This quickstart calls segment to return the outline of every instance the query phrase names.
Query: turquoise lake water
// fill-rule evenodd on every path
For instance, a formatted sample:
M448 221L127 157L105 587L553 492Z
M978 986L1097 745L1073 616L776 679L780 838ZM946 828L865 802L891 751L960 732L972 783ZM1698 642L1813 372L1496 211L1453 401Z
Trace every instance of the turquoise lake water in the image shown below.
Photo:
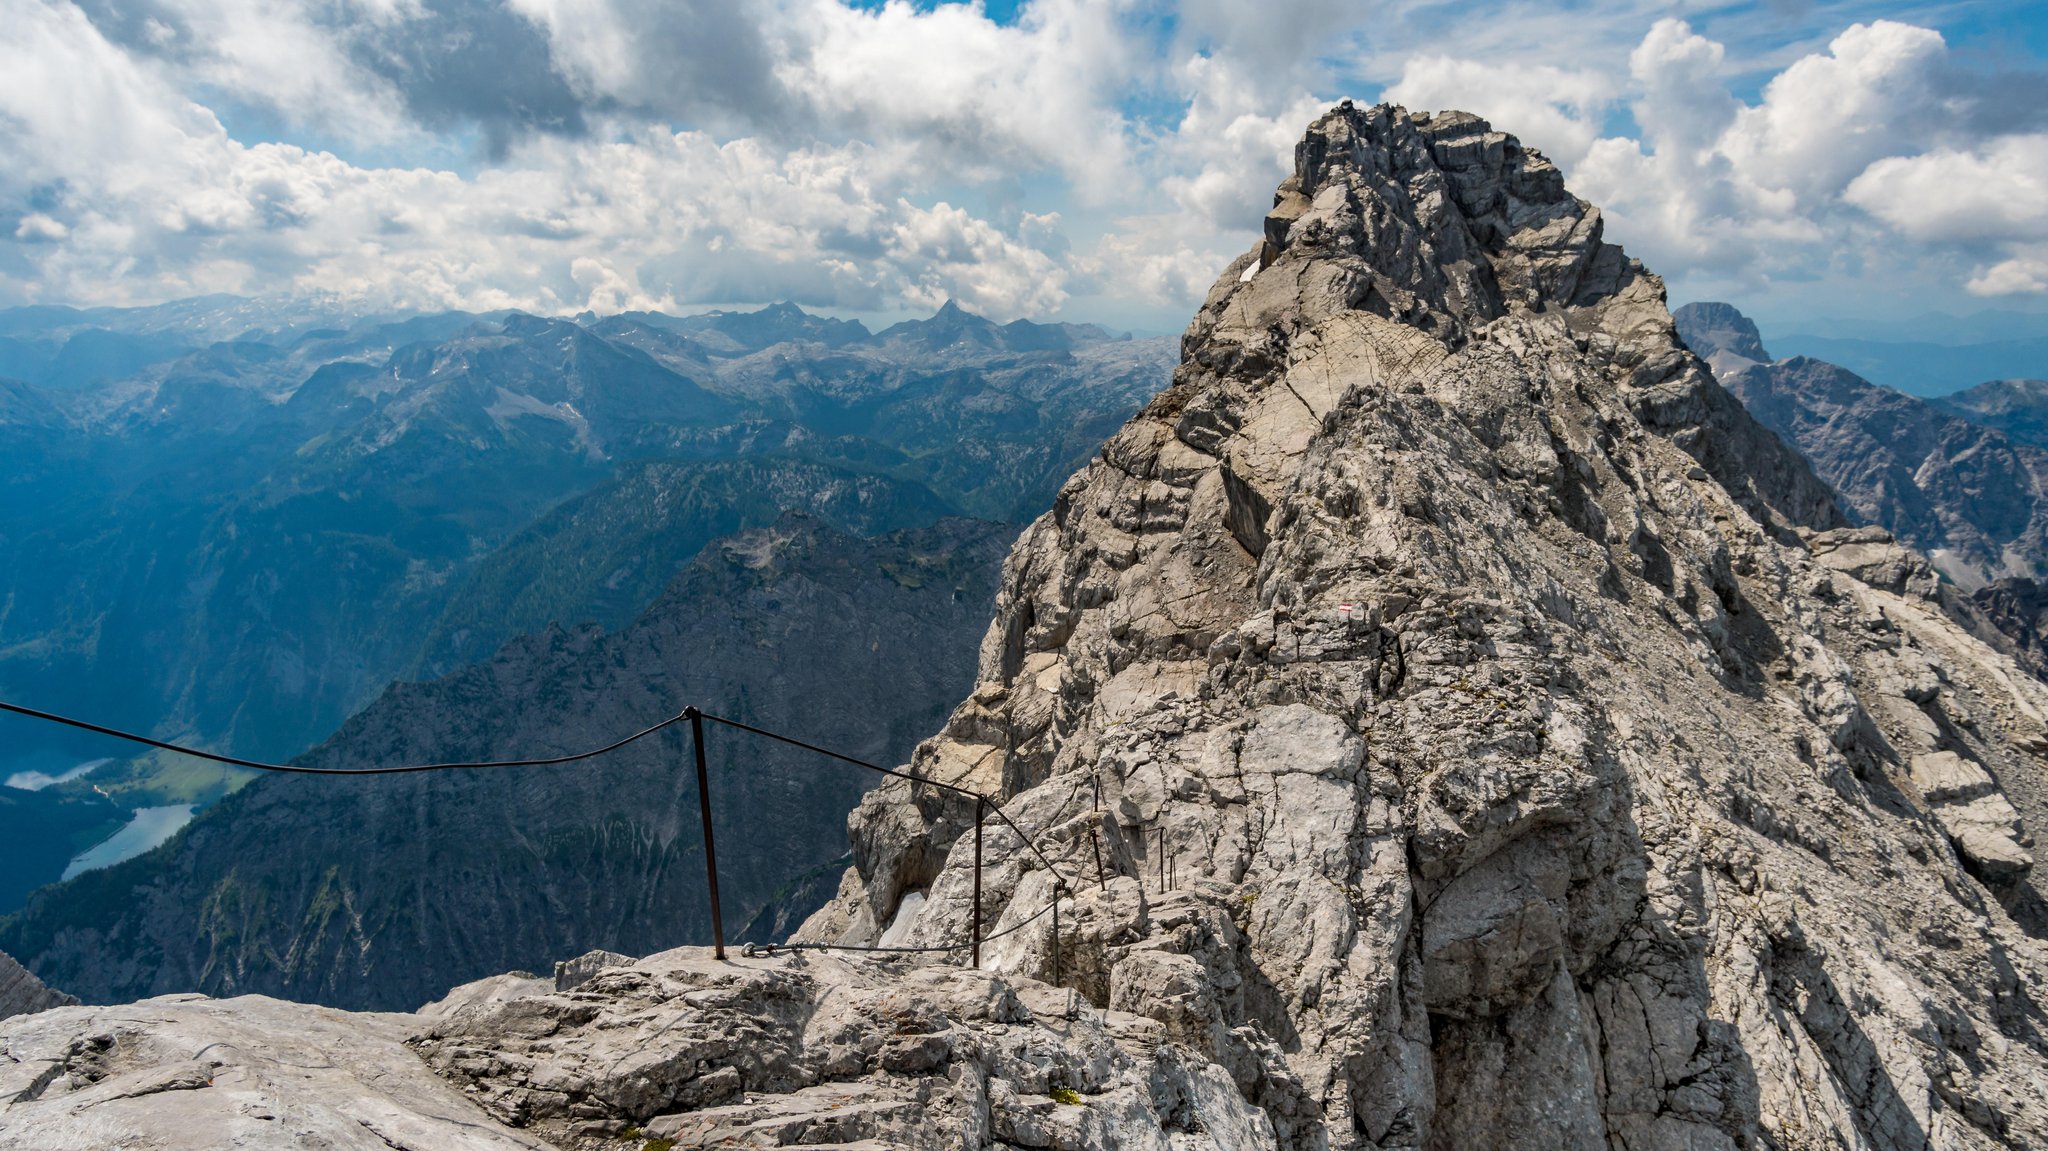
M127 824L106 840L73 858L61 877L67 880L80 873L113 865L141 854L159 845L188 823L197 809L196 805L185 804L142 808L135 811Z

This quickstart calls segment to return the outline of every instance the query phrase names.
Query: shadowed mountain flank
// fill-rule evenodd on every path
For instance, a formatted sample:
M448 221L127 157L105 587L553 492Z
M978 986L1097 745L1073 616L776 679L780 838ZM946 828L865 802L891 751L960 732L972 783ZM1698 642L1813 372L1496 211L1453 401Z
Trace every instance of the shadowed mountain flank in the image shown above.
M100 1004L175 991L274 995L354 1008L412 1009L458 982L604 947L638 953L710 938L695 785L687 736L673 733L568 767L362 778L264 777L205 812L162 850L42 891L0 926L0 944L59 985ZM691 704L750 723L831 738L843 752L876 761L902 757L970 681L975 638L987 616L1000 557L1015 529L962 519L861 540L810 517L788 516L768 527L715 540L634 623L618 632L555 628L511 642L488 661L429 683L394 685L303 761L328 768L527 757L598 747ZM726 923L735 930L766 905L791 899L783 885L846 854L843 817L874 776L716 730L709 748ZM796 895L805 914L831 892Z

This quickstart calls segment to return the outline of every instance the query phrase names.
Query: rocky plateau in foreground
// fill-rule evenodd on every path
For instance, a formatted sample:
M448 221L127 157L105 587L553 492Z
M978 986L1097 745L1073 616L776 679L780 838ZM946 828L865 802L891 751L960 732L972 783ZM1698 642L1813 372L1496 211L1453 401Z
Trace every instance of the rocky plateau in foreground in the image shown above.
M960 947L974 918L973 804L935 781L997 795L1044 861L1002 825L985 833L983 970L945 951L888 960L857 952L587 957L547 978L501 975L411 1015L354 1015L254 998L58 1008L5 1024L0 1147L311 1147L885 1147L1846 1149L2048 1147L2045 912L2029 831L2047 820L2048 689L1950 617L1929 563L1879 529L1850 528L1806 463L1756 422L1677 338L1659 281L1615 247L1548 161L1475 117L1344 105L1311 125L1256 248L1228 267L1186 333L1175 381L1106 445L1011 551L973 692L910 764L851 815L854 862L834 899L796 934L806 944Z

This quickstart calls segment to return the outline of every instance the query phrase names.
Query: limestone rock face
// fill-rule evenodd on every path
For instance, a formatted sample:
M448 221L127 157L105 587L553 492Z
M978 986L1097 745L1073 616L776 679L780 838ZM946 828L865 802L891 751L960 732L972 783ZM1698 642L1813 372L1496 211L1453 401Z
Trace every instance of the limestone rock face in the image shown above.
M983 897L993 930L984 963L1005 976L1051 979L1055 938L1042 908L1063 880L1059 978L1101 1009L1154 1019L1167 1042L1215 1063L1272 1124L1271 1147L1866 1148L2048 1146L2048 1015L2040 1005L2048 915L2028 863L2029 829L2042 826L2048 689L1944 613L1928 563L1881 532L1847 531L1827 488L1733 399L1676 337L1659 281L1602 238L1599 212L1568 194L1550 162L1471 116L1343 106L1311 126L1258 247L1226 270L1188 330L1174 384L1105 446L1012 552L974 693L912 760L915 775L1000 795L1062 880L999 828L987 834ZM964 940L972 913L971 803L924 784L890 781L851 816L855 868L800 939L938 946Z
M1224 1069L1149 1015L1097 1009L1078 991L989 972L794 953L712 959L708 949L686 948L640 959L598 952L564 967L579 973L572 983L515 973L467 984L414 1014L347 1012L256 997L167 996L116 1008L64 1008L0 1026L0 1149L7 1151L197 1151L221 1147L314 1147L350 1151L490 1151L688 1147L824 1146L948 1151L960 1147L1127 1148L1133 1151L1224 1151L1274 1145L1272 1120Z
M34 1013L78 1002L74 997L48 987L6 953L0 951L0 1019Z
M1133 1013L1096 1011L1079 992L950 966L912 967L791 953L716 962L703 949L683 949L603 971L569 992L486 980L426 1009L426 1027L412 1043L429 1064L459 1083L497 1120L546 1137L559 1146L608 1146L628 1131L690 1147L840 1145L925 1149L1008 1146L1220 1151L1273 1144L1271 1119L1245 1099L1230 1075L1190 1047L1165 1042L1161 1023Z

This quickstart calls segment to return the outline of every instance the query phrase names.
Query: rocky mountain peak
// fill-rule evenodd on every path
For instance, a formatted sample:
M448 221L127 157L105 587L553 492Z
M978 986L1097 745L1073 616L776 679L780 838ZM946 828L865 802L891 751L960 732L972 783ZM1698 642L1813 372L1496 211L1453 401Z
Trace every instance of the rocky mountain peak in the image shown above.
M2024 1085L2048 1070L2038 1010L2005 999L2048 970L2028 828L2040 822L2048 691L1942 614L1932 569L1881 531L1845 531L1827 488L1732 399L1678 337L1658 280L1602 237L1598 211L1567 193L1551 163L1473 116L1342 106L1311 125L1258 244L1225 271L1187 331L1174 384L1108 443L1012 551L974 692L912 760L914 775L1007 796L1006 812L1050 854L1055 874L1009 843L980 878L995 971L1062 984L1226 1070L1230 1096L1258 1108L1273 1147L1725 1147L1800 1144L1803 1130L1852 1131L1869 1146L2048 1140L2048 1115ZM893 781L868 796L850 820L855 868L800 939L937 946L962 939L972 918L971 807L923 785ZM1964 1020L1984 1044L1962 1083L1936 1020ZM1059 934L1038 914L1065 888Z
M1762 343L1760 333L1752 320L1732 305L1718 302L1694 302L1675 309L1673 316L1682 339L1690 349L1723 371L1751 363L1770 363L1772 358ZM1732 357L1732 362L1725 367L1718 359L1723 356Z
M1825 528L1843 523L1830 494L1799 457L1756 427L1678 337L1659 279L1604 238L1600 212L1565 189L1555 164L1477 117L1463 113L1416 114L1395 107L1342 105L1315 121L1296 150L1296 169L1277 191L1259 248L1235 261L1220 279L1182 339L1185 356L1227 376L1260 378L1288 361L1293 340L1332 320L1386 319L1453 352L1505 317L1547 317L1542 329L1602 366L1640 421L1678 436L1684 449L1774 531L1798 525Z
M1257 260L1262 270L1293 250L1295 266L1315 276L1293 292L1310 323L1336 311L1362 310L1400 320L1456 345L1478 327L1516 310L1568 312L1613 299L1642 269L1603 241L1599 211L1567 193L1556 165L1479 118L1465 113L1413 114L1385 105L1364 110L1345 104L1314 122L1296 149L1295 171L1278 189ZM1645 364L1644 384L1676 369L1676 359L1653 341L1631 340ZM1580 327L1598 326L1589 316Z

